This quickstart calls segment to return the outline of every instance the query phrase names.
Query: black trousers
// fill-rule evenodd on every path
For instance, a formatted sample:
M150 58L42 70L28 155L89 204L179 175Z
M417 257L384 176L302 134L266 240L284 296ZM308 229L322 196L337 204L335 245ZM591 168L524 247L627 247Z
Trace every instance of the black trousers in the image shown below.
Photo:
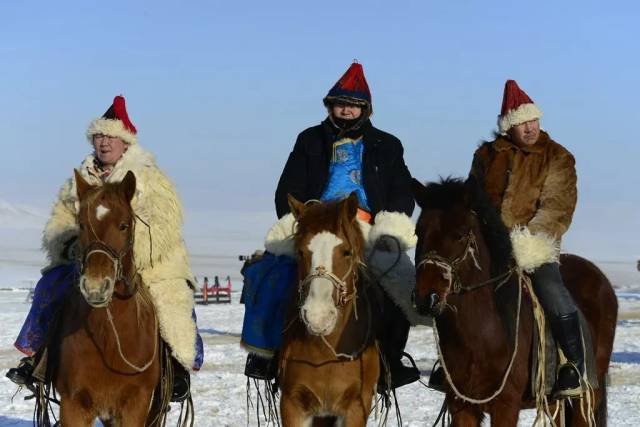
M537 297L547 315L557 318L576 312L577 308L575 302L563 282L559 269L559 265L556 261L555 263L547 263L542 265L535 270L533 274L533 286Z

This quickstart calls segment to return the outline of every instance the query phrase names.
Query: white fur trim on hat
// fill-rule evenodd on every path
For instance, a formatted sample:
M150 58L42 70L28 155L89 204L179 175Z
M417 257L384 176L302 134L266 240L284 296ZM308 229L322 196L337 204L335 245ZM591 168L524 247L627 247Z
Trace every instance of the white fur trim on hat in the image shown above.
M268 231L265 240L265 249L269 252L277 256L282 255L294 256L295 252L293 236L296 230L296 220L292 214L288 213L278 220Z
M94 135L101 134L122 139L126 143L131 145L136 144L137 140L136 135L131 132L126 128L121 120L112 119L99 118L93 121L92 121L86 133L87 138L91 143Z
M402 252L414 247L417 242L417 237L415 233L415 226L408 216L399 212L380 211L375 217L374 224L369 233L368 240L373 246L382 235L389 235L398 239L402 247Z
M542 117L542 112L534 103L529 103L525 104L522 104L515 109L511 110L506 114L498 117L498 123L499 131L504 136L511 127L533 120L538 119Z
M531 273L538 267L546 263L554 262L558 262L560 249L559 241L546 233L540 232L532 234L528 228L524 226L517 226L511 231L510 236L512 244L513 254L518 266L526 272Z

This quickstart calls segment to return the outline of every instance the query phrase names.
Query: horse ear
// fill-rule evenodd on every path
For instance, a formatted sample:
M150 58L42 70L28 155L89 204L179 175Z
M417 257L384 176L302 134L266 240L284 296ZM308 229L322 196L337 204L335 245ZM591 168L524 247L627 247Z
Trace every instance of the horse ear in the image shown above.
M418 205L422 208L424 208L426 201L426 188L421 182L414 178L412 178L411 188L414 197Z
M83 200L83 199L86 194L92 187L80 174L77 169L74 169L74 177L76 185L76 190L77 196L79 200Z
M132 200L136 190L136 178L133 172L129 170L120 184L120 188L123 192L128 202Z
M347 198L342 201L342 211L346 218L347 218L352 222L356 217L359 204L358 198L356 193L354 190Z
M299 201L293 196L290 194L287 195L288 201L288 203L292 214L296 220L299 219L300 214L301 215L305 208L305 204Z

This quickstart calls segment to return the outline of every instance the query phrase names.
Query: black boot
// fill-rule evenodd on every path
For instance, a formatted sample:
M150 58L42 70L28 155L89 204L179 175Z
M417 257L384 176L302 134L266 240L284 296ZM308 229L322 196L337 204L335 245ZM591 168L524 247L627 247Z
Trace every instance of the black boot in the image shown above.
M385 374L382 372L377 386L382 390L394 389L414 382L420 380L420 372L417 367L411 356L404 352L408 337L410 325L402 312L389 297L385 295L383 319L379 330L378 337L384 357L387 363L391 380L390 387L387 383ZM405 366L402 362L403 355L407 357L413 366Z
M16 384L21 386L25 386L31 390L35 389L34 388L34 384L35 380L32 375L34 371L35 367L35 357L31 356L22 358L17 367L9 369L7 373L6 372L6 377Z
M445 383L446 381L444 369L440 366L436 367L438 363L437 361L433 366L428 382L428 387L436 391L442 392L446 392L445 387Z
M584 355L583 351L581 330L579 321L578 312L568 314L557 317L551 316L551 326L553 334L568 361L559 367L556 381L555 394L558 396L576 396L582 394L582 388L581 379L584 372Z
M182 402L188 398L190 394L190 375L188 371L179 363L172 358L173 368L173 384L171 400L173 402Z
M249 353L247 356L245 368L245 376L256 379L270 381L274 379L276 375L276 357L267 357L253 353Z

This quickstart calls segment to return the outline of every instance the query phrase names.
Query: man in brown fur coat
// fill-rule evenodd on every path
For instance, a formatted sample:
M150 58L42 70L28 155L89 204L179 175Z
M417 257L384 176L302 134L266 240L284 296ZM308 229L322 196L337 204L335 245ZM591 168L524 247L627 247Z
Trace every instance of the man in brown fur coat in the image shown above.
M563 283L560 273L558 259L561 238L570 225L577 201L575 161L571 153L540 129L539 119L542 113L525 92L520 89L515 81L507 80L505 87L502 109L498 122L500 135L493 141L482 144L475 153L470 175L476 178L500 213L504 223L510 229L514 255L518 264L523 270L532 273L534 288L552 328L552 332L568 361L558 371L556 389L557 395L572 396L580 393L584 362L580 327L576 305Z

